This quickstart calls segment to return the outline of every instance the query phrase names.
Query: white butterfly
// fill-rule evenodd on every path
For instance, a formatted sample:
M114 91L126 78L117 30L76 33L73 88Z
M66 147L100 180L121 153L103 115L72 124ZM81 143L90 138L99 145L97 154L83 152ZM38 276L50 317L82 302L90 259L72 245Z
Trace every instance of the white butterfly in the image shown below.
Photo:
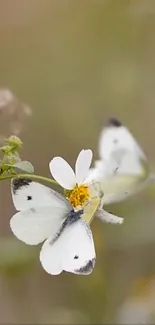
M81 217L84 212L82 209L76 212L74 211L72 206L64 196L57 192L37 182L32 181L29 179L22 179L18 178L11 181L11 188L12 196L15 208L19 211L11 218L10 223L11 228L16 237L27 244L32 245L36 245L44 241L40 254L40 260L43 267L49 274L60 274L63 270L66 271L78 274L90 274L94 269L96 257L93 238L91 230L88 224Z
M148 164L147 159L144 153L130 132L126 127L122 125L120 121L115 118L111 118L109 121L107 126L102 130L99 141L99 160L95 161L94 168L91 169L87 181L93 180L100 182L104 195L104 204L107 204L124 200L129 196L134 194L138 192L147 186L150 180L148 169Z

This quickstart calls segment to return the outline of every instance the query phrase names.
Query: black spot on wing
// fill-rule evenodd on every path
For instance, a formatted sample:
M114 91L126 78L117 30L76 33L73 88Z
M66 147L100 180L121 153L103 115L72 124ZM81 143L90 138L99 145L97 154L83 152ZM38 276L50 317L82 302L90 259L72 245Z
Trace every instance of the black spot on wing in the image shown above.
M32 180L24 178L15 178L12 180L12 184L13 192L15 195L17 191L23 187L28 186L29 186L29 185L32 181Z
M96 260L94 257L93 259L88 261L84 266L77 270L75 270L76 273L83 274L90 274L94 268Z
M60 236L66 227L78 221L83 213L84 212L82 208L81 210L77 211L71 210L73 211L70 211L62 225L57 233L50 243L52 245Z
M78 259L79 257L80 256L76 255L75 254L74 259Z
M107 125L107 126L111 126L120 127L122 126L122 124L117 118L113 117L112 117L108 120Z

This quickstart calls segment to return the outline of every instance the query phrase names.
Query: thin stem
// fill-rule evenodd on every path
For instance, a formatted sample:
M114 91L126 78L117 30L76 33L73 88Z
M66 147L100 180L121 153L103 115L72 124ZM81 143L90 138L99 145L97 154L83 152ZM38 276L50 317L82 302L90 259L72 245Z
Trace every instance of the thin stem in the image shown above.
M56 181L50 178L45 177L43 176L32 174L20 174L14 175L16 174L11 174L9 175L8 175L0 177L0 181L8 179L17 178L27 178L38 181L43 181L49 183L53 185L58 185L60 186Z

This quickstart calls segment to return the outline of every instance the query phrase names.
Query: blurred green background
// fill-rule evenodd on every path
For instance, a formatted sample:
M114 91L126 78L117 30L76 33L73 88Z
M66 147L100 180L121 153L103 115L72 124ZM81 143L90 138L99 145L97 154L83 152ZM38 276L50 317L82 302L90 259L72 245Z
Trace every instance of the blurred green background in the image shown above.
M145 150L151 166L155 165L155 149L154 145L155 131L155 0L27 0L0 0L0 87L8 89L31 108L32 115L20 131L20 135L24 143L23 159L28 159L34 164L36 173L49 176L48 163L53 156L60 155L67 159L73 165L79 151L83 148L91 148L97 159L99 134L108 117L115 115L128 126ZM110 211L126 218L123 226L106 225L95 219L92 225L97 255L97 262L94 272L89 276L80 276L64 273L59 276L51 276L45 273L39 262L39 247L29 247L19 242L13 235L9 227L9 221L14 212L10 191L10 182L3 182L0 186L0 323L39 324L130 324L140 323L147 324L155 324L155 186L124 202L108 207ZM13 132L9 128L8 123L8 133ZM4 114L8 114L5 108Z

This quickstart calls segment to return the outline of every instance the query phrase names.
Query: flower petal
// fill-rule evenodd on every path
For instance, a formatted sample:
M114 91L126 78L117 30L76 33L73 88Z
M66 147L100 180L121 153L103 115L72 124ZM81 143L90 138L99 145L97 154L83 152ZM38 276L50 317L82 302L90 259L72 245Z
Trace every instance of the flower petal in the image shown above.
M79 154L77 158L75 167L76 183L79 184L83 182L88 175L90 166L92 161L92 157L93 155L91 150L89 149L85 150L83 149Z
M75 174L72 168L71 167L63 158L59 157L56 157L52 159L49 165L50 170L53 177L62 187L69 190L73 189L76 184Z

